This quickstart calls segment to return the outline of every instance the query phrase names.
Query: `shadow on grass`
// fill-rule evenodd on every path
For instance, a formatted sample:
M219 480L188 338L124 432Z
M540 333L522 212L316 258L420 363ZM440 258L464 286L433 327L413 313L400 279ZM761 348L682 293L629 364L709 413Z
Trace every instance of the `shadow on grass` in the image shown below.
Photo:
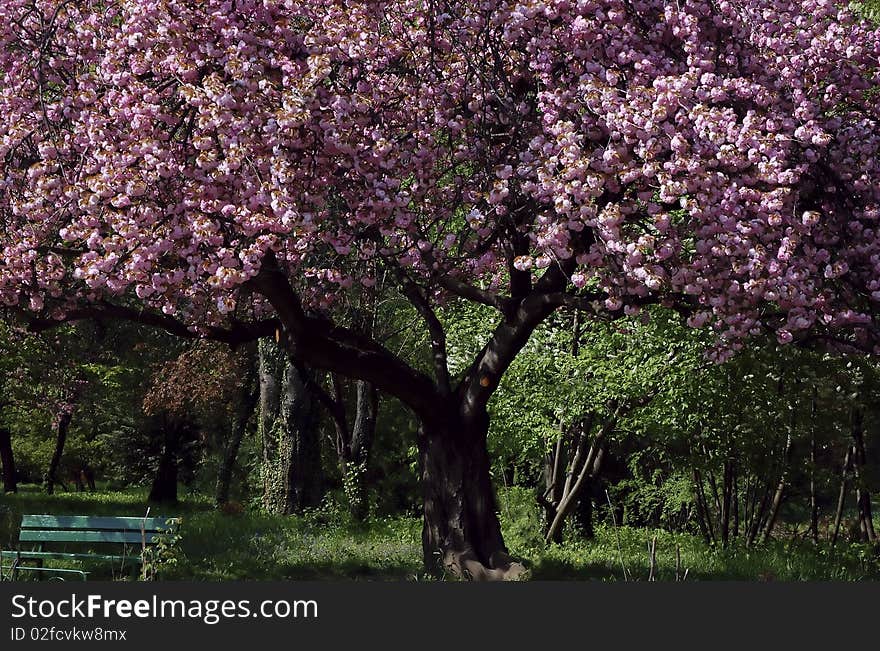
M590 562L580 563L558 558L540 559L532 569L531 578L535 580L556 581L621 581L624 577L623 569L619 565L610 567L610 562ZM674 567L660 567L655 569L656 580L666 582L679 580L694 581L714 580L729 581L771 581L777 578L771 571L757 575L745 571L728 568L719 573L715 572L692 571L688 568L681 568L677 580ZM627 581L646 581L651 569L647 565L638 564L627 566Z

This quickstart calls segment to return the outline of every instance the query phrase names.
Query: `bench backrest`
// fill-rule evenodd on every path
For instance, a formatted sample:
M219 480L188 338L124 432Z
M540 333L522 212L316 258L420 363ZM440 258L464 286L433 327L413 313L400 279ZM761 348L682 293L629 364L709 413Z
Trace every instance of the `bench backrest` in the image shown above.
M161 535L175 534L178 521L174 518L160 517L145 518L141 517L69 516L39 515L22 515L19 542L86 542L90 543L155 544Z

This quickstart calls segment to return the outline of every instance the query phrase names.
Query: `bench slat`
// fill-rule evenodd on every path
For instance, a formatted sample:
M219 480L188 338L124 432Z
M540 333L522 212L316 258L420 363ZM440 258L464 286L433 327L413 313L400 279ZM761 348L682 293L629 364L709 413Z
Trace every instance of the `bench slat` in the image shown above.
M42 552L36 551L4 551L0 553L0 558L9 559L14 559L19 557L23 559L40 558L71 559L89 559L109 561L141 562L140 556L91 554L85 553L78 554L46 551Z
M177 526L174 518L160 517L143 518L135 517L77 516L31 515L22 515L21 529L76 529L99 530L133 530L139 533L142 526L146 532L155 531L167 531L172 530Z
M28 530L22 529L19 538L19 542L68 542L121 543L140 544L142 540L141 532L68 530ZM142 536L147 544L152 544L159 538L159 534L147 532Z
M14 568L18 571L49 572L67 574L75 574L80 575L84 582L87 578L87 576L90 572L81 570L45 567L41 567L26 565L19 565ZM11 567L3 569L13 569Z

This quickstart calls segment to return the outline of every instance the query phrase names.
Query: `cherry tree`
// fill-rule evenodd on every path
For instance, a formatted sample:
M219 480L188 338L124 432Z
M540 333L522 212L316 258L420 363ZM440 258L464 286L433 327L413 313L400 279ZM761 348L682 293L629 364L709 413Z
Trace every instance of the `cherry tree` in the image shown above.
M418 439L424 494L424 553L427 566L478 578L505 578L522 570L507 557L496 513L486 448L487 405L500 379L540 321L559 308L576 308L595 318L616 318L657 302L679 308L692 326L715 329L720 360L765 331L783 341L825 340L874 352L878 346L876 310L880 295L880 133L877 126L880 34L840 3L824 0L446 0L200 0L5 0L0 7L0 208L3 229L0 299L36 327L98 314L133 319L181 334L237 342L275 335L293 360L371 383L405 403L422 421ZM330 311L376 284L379 274L417 309L431 340L431 367L409 363L368 334L332 321ZM464 373L450 374L441 306L456 299L495 307L498 323Z

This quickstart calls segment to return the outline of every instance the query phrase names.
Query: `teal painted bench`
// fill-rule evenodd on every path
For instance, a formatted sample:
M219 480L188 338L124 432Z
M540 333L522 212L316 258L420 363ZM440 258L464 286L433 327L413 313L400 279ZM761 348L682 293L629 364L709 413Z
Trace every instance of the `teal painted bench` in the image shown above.
M5 550L0 553L0 561L11 561L2 569L10 571L10 576L13 580L19 571L51 572L61 574L77 574L85 581L89 572L73 569L42 567L45 559L65 560L81 560L118 563L120 567L141 565L144 549L154 545L165 536L176 535L179 520L175 518L157 517L56 516L52 515L22 515L18 550ZM71 546L77 547L77 551L66 551ZM28 561L36 562L36 565L27 565ZM50 546L63 549L46 549ZM95 551L96 546L100 546L100 551Z

